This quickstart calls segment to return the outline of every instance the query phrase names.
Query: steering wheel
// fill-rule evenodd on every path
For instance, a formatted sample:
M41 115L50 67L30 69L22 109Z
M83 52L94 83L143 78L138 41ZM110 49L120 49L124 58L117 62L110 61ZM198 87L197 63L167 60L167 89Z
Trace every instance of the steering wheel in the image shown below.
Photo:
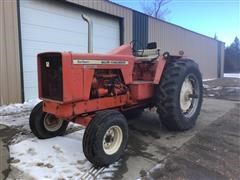
M133 55L135 56L139 55L137 53L138 51L136 47L137 47L138 44L141 48L142 50L141 56L143 56L144 51L144 47L143 44L136 40L132 40L130 43L130 45L132 49Z
M130 46L132 50L133 55L135 56L137 51L136 48L136 40L132 40L130 43Z

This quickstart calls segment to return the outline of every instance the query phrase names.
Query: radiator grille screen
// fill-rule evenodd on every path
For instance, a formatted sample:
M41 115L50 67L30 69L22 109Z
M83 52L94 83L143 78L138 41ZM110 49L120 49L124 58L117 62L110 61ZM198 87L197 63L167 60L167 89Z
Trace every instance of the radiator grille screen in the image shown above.
M62 101L63 101L63 91L62 64L62 59L61 54L53 53L46 53L48 54L44 54L40 55L41 76L42 92L42 98L45 98L53 100Z

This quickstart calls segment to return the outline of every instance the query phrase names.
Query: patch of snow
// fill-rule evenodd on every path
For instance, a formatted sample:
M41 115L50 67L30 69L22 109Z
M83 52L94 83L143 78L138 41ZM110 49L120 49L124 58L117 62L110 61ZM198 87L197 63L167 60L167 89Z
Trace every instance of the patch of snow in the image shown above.
M203 87L206 89L210 87L209 85L205 84L203 84Z
M224 77L238 78L240 78L240 73L224 73Z
M164 164L162 163L160 163L156 165L149 171L152 172L153 172L163 168L164 166Z
M26 111L28 112L20 112L16 114L8 115L3 115L5 116L0 115L0 124L1 124L12 127L19 127L19 126L26 130L29 130L28 123L29 125L29 119L30 111Z
M35 100L30 100L25 102L22 104L19 103L15 104L6 105L0 106L0 116L4 116L18 113L25 111L29 111L39 102L41 101L38 99L33 99Z
M224 87L224 89L229 89L240 90L240 87Z
M21 126L23 129L28 130L29 130L29 116L32 109L40 100L38 99L33 100L27 101L22 104L19 103L15 104L6 105L0 106L0 124L5 124L3 125L14 127Z
M20 142L29 138L33 138L35 136L33 134L29 133L28 134L24 134L21 132L20 132L14 136L11 141L10 144L16 144ZM30 132L30 128L29 131Z
M216 80L216 78L212 78L208 79L204 79L202 80L203 82Z
M209 97L214 97L216 95L212 94L208 94Z
M224 88L222 86L218 86L210 89L215 91L219 90L222 90Z
M16 144L10 145L10 155L13 159L10 165L21 171L28 176L32 177L35 179L95 179L112 178L115 171L117 171L120 165L121 165L119 161L113 164L106 168L102 168L98 169L94 168L90 162L85 158L82 148L82 141L84 130L80 130L62 137L57 137L49 139L42 140L35 138L29 138L20 142Z
M152 169L151 167L150 171L148 171L144 177L145 178L140 178L143 179L153 180L156 179L152 177L152 173L153 174L158 171L161 171L165 166L165 161L162 163L156 164Z

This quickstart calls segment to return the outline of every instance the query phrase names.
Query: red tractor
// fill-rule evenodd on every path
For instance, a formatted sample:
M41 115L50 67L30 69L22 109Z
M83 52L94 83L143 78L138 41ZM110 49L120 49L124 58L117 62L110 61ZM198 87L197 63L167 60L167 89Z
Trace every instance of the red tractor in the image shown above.
M184 131L193 127L196 121L200 111L202 102L202 78L198 66L194 61L178 56L173 56L166 52L160 55L160 51L156 48L156 43L149 43L146 50L136 50L136 41L129 44L123 45L107 54L82 53L62 52L48 52L39 54L37 59L38 65L38 73L39 97L42 101L33 108L30 117L30 127L34 135L42 139L63 135L65 132L69 122L78 123L86 127L83 139L83 151L87 159L95 165L100 166L108 165L119 159L123 153L127 145L128 135L128 129L127 118L130 116L137 116L146 108L156 107L160 119L165 126L170 130ZM90 26L89 31L89 53L92 48L91 39L92 35L91 22L86 16L83 16Z

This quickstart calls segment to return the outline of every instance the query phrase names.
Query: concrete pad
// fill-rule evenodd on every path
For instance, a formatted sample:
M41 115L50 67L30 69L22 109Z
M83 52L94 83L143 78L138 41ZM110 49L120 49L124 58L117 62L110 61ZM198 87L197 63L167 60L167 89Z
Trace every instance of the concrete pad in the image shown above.
M234 102L230 101L211 99L204 99L204 100L201 112L195 127L189 131L181 132L171 132L165 129L160 122L157 114L153 112L147 112L143 113L141 117L134 120L130 123L131 131L130 129L129 145L127 154L128 158L126 159L125 164L127 171L121 173L121 168L116 174L116 178L127 179L132 178L130 179L135 179L141 176L141 172L148 171L155 165L160 162L165 158L171 153L178 150L182 145L191 139L194 135L226 113L235 106Z
M17 131L14 129L10 129L9 127L0 124L0 180L7 178L9 171L10 171L9 166L9 158L10 158L9 154L9 150L7 145L9 140L10 140L12 136L16 134Z
M232 109L227 113L223 116L218 119L195 135L192 139L182 146L178 151L173 153L169 156L161 163L156 166L148 172L143 175L143 179L216 179L220 180L231 179L239 179L240 175L240 156L239 158L240 150L240 123L239 119L240 115L239 108L240 108L240 104Z
M1 174L0 175L0 179L5 179L6 177L6 176L8 169L9 165L8 164L9 155L5 142L4 144L1 137L0 140L0 170Z
M5 179L8 171L9 165L8 163L9 155L8 149L6 143L3 142L3 139L0 135L0 179ZM0 131L1 131L6 128L6 126L0 125Z

